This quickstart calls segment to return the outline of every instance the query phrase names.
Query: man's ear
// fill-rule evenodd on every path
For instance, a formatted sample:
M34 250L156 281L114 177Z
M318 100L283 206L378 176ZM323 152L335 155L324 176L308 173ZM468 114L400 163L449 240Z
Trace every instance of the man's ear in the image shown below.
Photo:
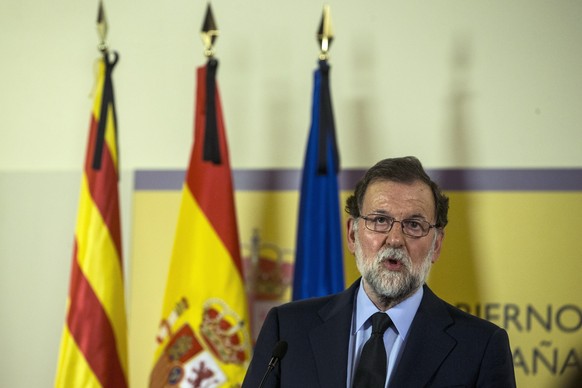
M358 220L351 217L349 217L347 221L346 228L347 226L347 243L349 251L353 254L354 254L355 250L355 230L354 225L356 221Z
M434 263L439 259L440 255L445 233L444 234L444 229L437 229L437 234L435 242L434 249L433 257L431 261L433 263Z

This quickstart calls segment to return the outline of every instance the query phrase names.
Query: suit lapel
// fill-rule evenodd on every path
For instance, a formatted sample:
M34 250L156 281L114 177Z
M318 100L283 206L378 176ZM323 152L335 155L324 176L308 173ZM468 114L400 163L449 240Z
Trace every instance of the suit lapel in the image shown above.
M336 296L318 312L322 320L322 324L315 327L309 332L309 336L316 363L317 372L321 387L341 387L346 385L347 375L347 359L349 344L349 333L351 326L352 315L355 291L359 285L359 281L357 281L350 288Z
M413 386L417 387L426 386L443 361L455 346L457 342L445 332L446 328L454 323L442 303L427 286L424 286L423 298L412 324L401 359L394 372L390 382L390 386L397 387Z

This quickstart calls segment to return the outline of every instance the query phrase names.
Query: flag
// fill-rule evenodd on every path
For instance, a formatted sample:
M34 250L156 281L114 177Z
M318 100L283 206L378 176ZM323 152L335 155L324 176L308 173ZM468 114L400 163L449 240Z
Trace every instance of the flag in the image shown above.
M80 196L74 242L70 285L66 310L66 320L62 336L55 387L127 387L127 336L121 235L118 188L118 157L116 116L111 75L118 58L117 54L109 55L106 51L98 64L95 98L91 117L88 143L81 184Z
M190 161L182 191L182 197L163 305L153 368L150 378L150 387L180 386L229 387L242 383L251 355L249 316L244 284L234 201L233 184L219 94L216 79L217 61L210 58L207 64L197 69L197 84L194 141Z
M319 60L319 69L315 71L313 96L312 119L304 165L301 187L296 250L293 290L293 300L330 294L344 290L343 249L338 184L339 160L329 82L329 74L330 68L326 60Z

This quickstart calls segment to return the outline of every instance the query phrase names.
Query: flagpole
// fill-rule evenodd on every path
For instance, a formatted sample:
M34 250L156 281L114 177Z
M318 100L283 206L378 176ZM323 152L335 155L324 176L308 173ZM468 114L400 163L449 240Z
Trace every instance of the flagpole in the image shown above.
M329 49L331 45L333 38L333 34L331 20L330 5L324 5L322 16L319 28L317 35L317 38L320 43L320 52L319 59L326 61L329 59Z
M108 26L105 14L102 0L100 0L99 4L97 20L97 30L100 40L98 46L98 50L103 53L107 53L108 49L108 45L107 45L106 41L108 30Z
M209 60L214 57L214 44L219 34L219 31L216 25L212 10L210 3L208 3L205 17L203 23L201 31L201 35L202 41L204 45L204 54Z
M208 58L207 62L205 79L206 95L206 115L203 156L204 161L210 161L215 164L221 164L221 154L219 145L216 108L216 74L218 67L218 61L214 57L214 44L218 36L219 32L215 21L210 3L208 3L206 12L201 31L201 35L204 46L204 55Z
M337 147L337 142L335 136L335 125L333 122L333 116L330 90L329 83L329 75L330 67L328 62L329 56L329 51L333 38L330 5L324 5L319 30L318 28L317 38L320 43L319 66L321 77L320 81L321 85L320 94L321 102L320 106L324 113L320 115L319 146L318 173L325 174L328 169L326 157L328 144L328 138L332 145L332 156L335 173L339 174L339 153Z

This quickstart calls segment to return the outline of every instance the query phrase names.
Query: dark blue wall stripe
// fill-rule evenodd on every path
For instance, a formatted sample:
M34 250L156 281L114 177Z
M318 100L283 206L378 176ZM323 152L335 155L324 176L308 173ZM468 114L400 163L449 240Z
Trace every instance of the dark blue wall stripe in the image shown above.
M429 171L430 176L446 190L497 191L582 191L582 169L513 169L509 170L501 169L445 169Z
M451 191L582 191L582 169L578 168L564 169L551 169L430 169L426 171L444 190ZM296 169L244 170L233 170L235 189L239 191L254 191L299 190L301 176L301 170ZM185 170L137 170L135 174L135 190L181 190L185 174ZM351 190L364 173L365 169L344 169L340 175L340 190Z

